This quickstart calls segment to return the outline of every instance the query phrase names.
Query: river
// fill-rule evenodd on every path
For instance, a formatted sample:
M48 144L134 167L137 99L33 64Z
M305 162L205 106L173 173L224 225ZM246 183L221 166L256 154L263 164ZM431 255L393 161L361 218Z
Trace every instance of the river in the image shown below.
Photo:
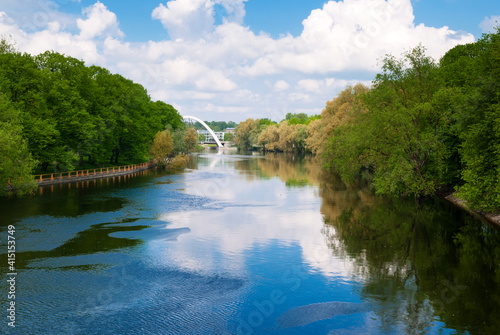
M0 200L2 234L0 271L5 275L0 286L1 332L9 334L405 334L497 334L500 327L500 231L437 198L418 203L411 199L377 197L364 185L346 187L336 176L324 172L316 160L283 155L240 155L216 150L194 156L187 170L180 173L149 171L134 176L42 188L38 195L30 198ZM15 229L16 253L15 297L9 297L7 250L8 226ZM15 328L8 325L9 305L15 301Z

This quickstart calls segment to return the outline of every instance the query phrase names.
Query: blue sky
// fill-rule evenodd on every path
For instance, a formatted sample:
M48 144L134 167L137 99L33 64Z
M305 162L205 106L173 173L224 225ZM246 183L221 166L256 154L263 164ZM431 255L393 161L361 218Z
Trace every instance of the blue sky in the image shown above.
M483 32L478 24L487 16L500 15L500 3L496 0L412 0L415 18L415 22L435 27L448 26L453 30L466 31L479 38ZM320 8L328 1L320 0L250 0L245 3L246 14L244 24L248 26L256 33L263 31L268 33L275 37L289 33L297 37L303 31L302 21L309 16L312 10ZM152 40L157 41L165 39L168 35L161 23L151 18L152 11L161 3L165 3L169 1L153 0L100 0L111 11L117 14L121 29L125 34L127 40L136 42ZM94 4L96 0L83 0L79 1L63 0L56 1L62 10L77 15L81 13L82 9ZM217 23L221 22L221 15L217 15ZM219 4L219 14L224 12Z
M250 117L268 117L276 121L289 112L320 113L324 105L346 86L361 82L368 84L378 70L379 60L386 54L397 55L421 43L436 60L454 45L473 42L492 29L496 21L500 22L500 3L496 0L341 0L334 1L312 0L303 1L283 0L170 0L0 0L0 35L11 36L20 50L36 54L51 49L83 60L88 64L100 65L144 85L154 99L173 104L181 113L198 116L206 120L240 121Z

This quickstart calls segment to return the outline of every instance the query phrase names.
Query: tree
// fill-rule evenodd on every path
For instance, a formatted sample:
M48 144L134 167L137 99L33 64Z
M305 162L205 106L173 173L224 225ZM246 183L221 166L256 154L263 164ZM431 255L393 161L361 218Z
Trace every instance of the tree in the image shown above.
M14 108L12 104L3 93L0 93L0 186L0 195L5 195L8 191L13 191L20 195L31 193L36 189L37 185L31 173L36 164L31 155L28 149L27 143L23 137L23 130L20 118L20 112Z
M278 126L273 124L274 125L270 125L263 130L259 135L257 139L257 143L262 146L264 151L269 151L267 150L274 151L278 149L279 149L279 140L280 136Z
M287 121L282 121L278 127L279 136L278 145L279 150L287 152L293 152L295 146L297 134L296 133L296 125L289 125Z
M157 133L149 150L149 152L153 160L157 163L159 167L165 167L167 163L166 162L167 157L173 152L174 145L173 141L172 136L169 130L165 130Z
M500 27L495 34L486 35L476 43L463 48L454 50L444 57L443 66L460 69L459 76L462 80L457 82L448 78L447 83L451 86L459 85L466 96L465 113L458 114L461 144L460 152L464 166L462 173L464 184L459 190L459 194L474 208L493 211L500 209L500 54ZM454 59L450 56L458 54ZM467 63L468 67L462 64Z
M291 125L301 124L305 124L309 123L309 117L307 114L303 113L299 113L295 114L291 113L287 113L286 116L285 120L289 122L287 123Z
M16 53L17 51L15 47L15 44L8 41L4 38L0 38L0 54L5 53Z
M6 110L14 110L18 115L14 117L5 114L3 137L6 150L12 147L11 143L17 143L21 153L27 145L29 153L25 157L40 162L42 170L47 170L52 163L60 169L71 170L75 163L83 164L84 158L88 158L88 163L95 164L106 162L117 163L121 160L143 161L147 159L149 146L158 132L168 127L173 130L181 129L179 142L190 151L193 146L193 132L186 133L182 118L172 106L162 102L152 102L144 87L119 75L112 74L107 70L96 66L86 67L83 61L54 52L49 51L37 56L19 53L6 39L0 39L0 90L6 103ZM25 167L30 164L20 164L19 170L22 175ZM13 125L11 130L7 125ZM17 157L14 151L12 157Z
M47 104L47 117L55 121L59 134L56 146L63 148L59 156L54 159L60 165L64 165L70 170L76 154L82 160L84 155L91 156L95 148L97 135L94 117L90 112L88 99L92 99L91 86L91 80L89 71L82 61L53 52L46 52L35 57L34 60L38 67L42 78L44 98Z
M193 128L188 128L184 136L184 141L186 142L187 152L194 152L196 149L198 141L198 135L197 131Z
M432 107L431 101L434 93L441 85L437 72L437 65L431 58L426 56L424 47L419 46L404 54L401 60L389 55L383 60L382 73L377 75L371 91L362 96L363 108L358 110L356 116L345 124L337 128L329 144L329 155L332 165L338 167L344 178L350 180L358 176L362 169L370 169L373 173L373 181L376 191L381 194L411 194L417 197L433 194L442 183L448 156L445 146L441 140L441 132L436 130L446 129L446 121Z
M157 122L160 127L164 128L169 124L173 130L180 128L184 126L183 118L173 106L162 101L157 101L152 103L154 107L152 107L154 114L158 119L154 121Z
M337 97L327 102L325 107L323 110L319 119L314 117L312 121L308 124L306 144L307 148L317 155L323 155L326 148L327 142L332 135L334 129L347 121L353 112L353 111L361 109L360 103L359 96L369 91L367 86L360 84L353 86L349 86L338 94Z
M257 141L259 130L259 125L260 119L255 120L250 118L242 122L237 126L235 136L235 142L239 149L246 151L251 150Z

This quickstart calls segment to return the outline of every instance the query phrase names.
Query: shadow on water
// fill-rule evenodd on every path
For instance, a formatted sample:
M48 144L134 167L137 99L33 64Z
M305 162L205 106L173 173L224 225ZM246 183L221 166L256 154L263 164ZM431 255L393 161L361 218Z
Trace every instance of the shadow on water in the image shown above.
M31 218L23 224L26 232L22 237L23 244L19 243L16 255L16 268L20 270L28 268L30 263L37 260L104 253L138 246L143 243L145 234L141 231L155 230L158 225L164 225L166 222L125 217L112 222L98 222L104 218L123 217L122 210L129 205L129 200L120 191L129 192L137 187L141 187L146 183L158 183L167 185L173 183L172 179L157 178L170 175L164 171L149 170L131 175L91 181L41 187L38 195L24 198L0 199L1 226L14 225L19 230L18 222L25 218ZM148 233L156 233L158 238L174 240L182 233L187 233L186 229L162 229L160 233L156 231ZM85 220L80 219L94 213L98 214L93 222L92 216ZM0 264L0 270L6 270L6 264ZM116 215L104 216L104 213L116 213ZM49 248L54 244L54 248L47 250L42 249ZM22 249L35 249L25 251ZM87 267L83 265L82 270Z
M17 252L16 257L16 269L21 270L27 268L32 261L45 259L76 256L102 253L137 246L143 242L138 239L123 238L110 236L110 234L121 232L139 231L151 227L146 225L126 226L118 226L107 223L92 225L89 229L79 232L75 237L68 240L58 247L48 251L35 251Z
M122 190L130 190L143 187L144 183L155 183L168 185L174 182L170 179L157 179L161 177L175 175L179 172L171 172L153 169L127 175L73 183L59 184L40 187L36 195L29 197L0 199L1 226L12 224L21 217L27 217L41 215L48 215L54 217L74 217L97 212L110 212L118 210L127 205L127 194L120 196L112 196Z

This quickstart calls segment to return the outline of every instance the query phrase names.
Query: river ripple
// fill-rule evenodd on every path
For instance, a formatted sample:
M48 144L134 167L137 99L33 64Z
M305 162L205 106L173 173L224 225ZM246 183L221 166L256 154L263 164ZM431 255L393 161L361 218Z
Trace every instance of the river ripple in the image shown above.
M347 187L333 175L324 172L316 160L283 155L227 155L221 152L197 155L186 172L174 174L152 171L132 177L45 188L34 198L1 200L2 250L6 250L8 224L16 227L17 255L16 329L9 328L5 317L0 327L10 334L432 334L494 334L500 327L496 314L500 303L500 240L498 231L440 200L435 199L417 204L411 200L376 197L366 186ZM0 304L7 306L7 283L2 279ZM5 252L0 270L8 273Z

